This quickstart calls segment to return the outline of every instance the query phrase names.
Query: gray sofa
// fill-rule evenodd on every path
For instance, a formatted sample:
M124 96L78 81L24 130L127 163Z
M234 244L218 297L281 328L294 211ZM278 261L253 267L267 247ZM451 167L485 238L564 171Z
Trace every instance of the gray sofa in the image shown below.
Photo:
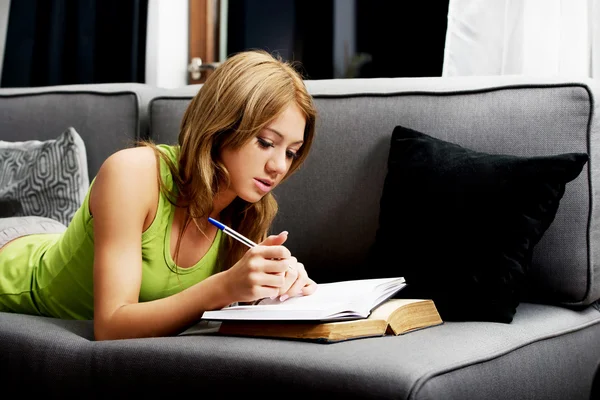
M392 129L400 124L425 132L443 132L443 138L484 152L523 155L540 155L571 151L588 152L590 160L579 177L568 185L555 220L536 247L529 277L550 290L551 298L543 303L520 303L512 323L453 322L395 337L370 338L330 344L283 340L216 336L211 333L160 338L94 342L92 321L70 321L0 312L0 381L4 389L12 386L51 397L71 393L93 398L117 397L125 393L154 398L191 393L195 398L207 395L264 395L282 398L320 397L408 399L587 399L599 396L600 334L600 191L598 95L600 87L592 80L521 77L491 77L483 78L431 78L307 81L319 110L316 141L306 164L275 192L281 207L273 231L289 230L288 248L303 262L316 282L347 279L362 267L376 232L379 207ZM0 140L16 141L53 139L68 126L74 126L86 143L90 180L108 155L143 136L165 144L176 142L180 117L198 85L169 90L138 84L111 84L0 90Z

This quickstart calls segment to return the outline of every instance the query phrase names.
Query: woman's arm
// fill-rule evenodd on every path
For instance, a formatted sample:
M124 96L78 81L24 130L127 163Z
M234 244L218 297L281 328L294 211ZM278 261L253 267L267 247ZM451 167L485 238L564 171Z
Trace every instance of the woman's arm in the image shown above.
M252 249L231 269L214 275L191 287L169 297L142 303L138 301L142 276L141 238L145 226L150 224L155 215L159 193L155 155L150 148L135 148L118 152L107 159L100 169L93 186L90 201L90 208L94 221L94 332L96 340L165 336L178 333L199 319L205 311L224 307L234 302L277 295L285 279L277 273L287 270L287 261L291 256L286 248L278 245L283 239L277 236L268 238L263 245Z
M158 201L158 186L155 155L150 148L137 148L120 151L108 158L100 169L91 192L90 207L94 221L94 330L96 340L170 335L175 333L199 318L204 310L225 307L230 301L227 295L218 289L225 286L217 282L223 276L214 276L174 296L146 303L138 303L142 274L141 241L143 229L154 216Z

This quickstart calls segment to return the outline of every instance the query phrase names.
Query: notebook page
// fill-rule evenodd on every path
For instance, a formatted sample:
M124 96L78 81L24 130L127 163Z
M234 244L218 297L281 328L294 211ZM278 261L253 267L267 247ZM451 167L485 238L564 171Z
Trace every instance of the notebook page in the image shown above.
M203 319L225 320L229 319L264 320L326 320L331 318L348 317L366 317L371 309L381 301L402 288L405 284L403 278L383 278L319 284L317 290L311 295L290 298L282 302L277 299L265 299L257 305L249 305L233 306L218 310L204 312Z
M390 290L380 290L388 283L396 282L398 278L385 278L383 279L346 281L323 284L318 285L317 289L313 294L306 296L299 296L290 298L283 302L278 299L264 299L257 305L250 307L261 308L264 306L275 306L289 310L301 309L326 310L338 304L368 303L369 305L377 300L385 292L386 294Z

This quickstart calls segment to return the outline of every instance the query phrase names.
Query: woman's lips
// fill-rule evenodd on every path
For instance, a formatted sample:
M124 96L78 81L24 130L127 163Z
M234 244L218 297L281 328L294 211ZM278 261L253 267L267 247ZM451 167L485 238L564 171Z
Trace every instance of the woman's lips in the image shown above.
M272 187L272 185L268 185L259 180L255 178L254 179L255 185L257 186L259 190L266 193L270 191Z

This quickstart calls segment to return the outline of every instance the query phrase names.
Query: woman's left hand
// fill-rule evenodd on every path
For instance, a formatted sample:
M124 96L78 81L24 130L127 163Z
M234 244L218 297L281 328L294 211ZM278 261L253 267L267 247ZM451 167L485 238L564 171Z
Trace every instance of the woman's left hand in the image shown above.
M289 267L285 274L285 283L280 288L279 300L284 301L289 298L300 295L311 295L317 288L317 284L313 280L309 278L303 264L298 262L294 256L285 261L289 261Z

